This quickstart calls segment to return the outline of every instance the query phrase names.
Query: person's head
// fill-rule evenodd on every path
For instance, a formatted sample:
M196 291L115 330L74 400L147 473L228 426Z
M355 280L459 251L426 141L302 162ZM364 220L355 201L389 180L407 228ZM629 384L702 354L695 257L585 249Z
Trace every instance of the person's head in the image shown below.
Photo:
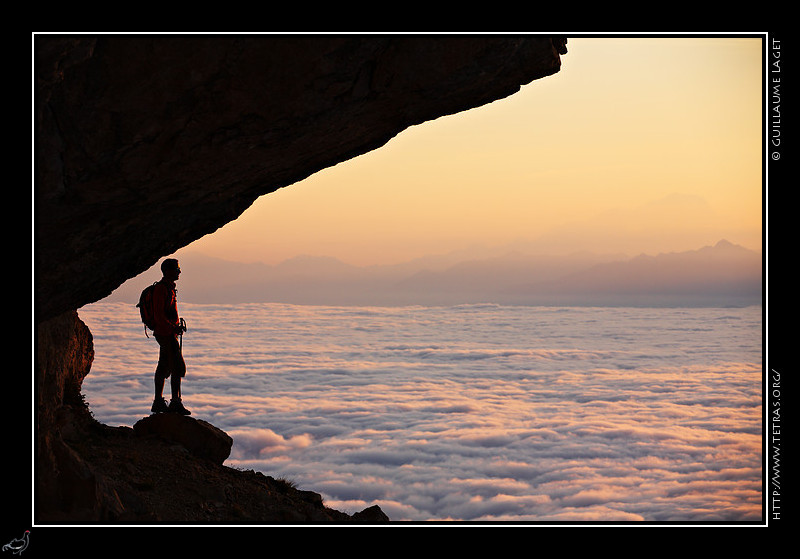
M165 278L173 280L177 280L181 271L179 265L178 260L173 258L168 258L163 261L161 265L161 269L162 273Z

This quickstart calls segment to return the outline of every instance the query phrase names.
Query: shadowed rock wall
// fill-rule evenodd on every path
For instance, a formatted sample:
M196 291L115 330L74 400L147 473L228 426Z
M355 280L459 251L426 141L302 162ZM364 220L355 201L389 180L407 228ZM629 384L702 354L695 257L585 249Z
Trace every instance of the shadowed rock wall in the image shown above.
M260 196L300 180L317 171L376 148L407 127L508 96L528 82L557 72L566 40L540 36L504 37L428 36L123 36L83 37L37 36L35 42L36 85L35 286L37 322L103 298L126 280L140 274L164 256L235 219Z

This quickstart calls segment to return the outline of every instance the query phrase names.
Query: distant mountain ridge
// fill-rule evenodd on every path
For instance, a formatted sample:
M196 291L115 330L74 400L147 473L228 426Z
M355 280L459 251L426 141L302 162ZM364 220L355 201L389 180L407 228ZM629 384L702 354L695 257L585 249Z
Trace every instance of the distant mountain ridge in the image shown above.
M179 283L180 299L185 302L206 303L268 302L323 305L446 305L472 303L522 304L531 305L738 306L760 304L762 297L762 254L722 240L714 245L688 251L629 257L578 252L562 256L532 255L514 251L465 260L429 257L401 264L363 267L347 264L335 258L301 255L276 264L231 262L191 252L179 255L184 273ZM137 279L122 286L108 300L135 301L141 288L152 280Z
M548 294L574 300L601 300L608 304L646 304L649 300L650 304L723 305L735 305L760 304L762 296L762 255L722 239L716 245L703 247L697 250L672 253L663 253L653 256L643 254L627 260L599 264L562 277L553 282L518 286L514 291L517 295L542 296Z

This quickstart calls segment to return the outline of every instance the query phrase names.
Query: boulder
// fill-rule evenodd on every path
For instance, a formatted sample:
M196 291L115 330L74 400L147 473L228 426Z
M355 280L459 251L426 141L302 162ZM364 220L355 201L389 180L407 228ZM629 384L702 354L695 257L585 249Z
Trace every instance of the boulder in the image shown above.
M390 521L389 517L382 511L378 505L374 505L352 515L352 520L357 523L368 524L379 524L386 523Z
M150 415L138 421L133 427L135 433L141 436L157 436L170 442L178 444L194 455L221 465L229 457L233 441L227 433L205 421L186 416L168 413Z

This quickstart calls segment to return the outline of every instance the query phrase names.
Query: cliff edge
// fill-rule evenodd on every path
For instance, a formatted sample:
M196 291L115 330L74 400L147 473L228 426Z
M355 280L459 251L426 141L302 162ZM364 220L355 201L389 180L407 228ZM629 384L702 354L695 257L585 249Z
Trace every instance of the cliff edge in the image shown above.
M109 427L94 419L80 392L83 379L89 372L94 353L92 334L74 311L38 325L37 367L37 415L34 520L36 524L258 524L383 523L389 520L377 506L351 515L325 507L320 494L295 488L289 480L277 480L254 471L242 471L222 465L230 453L233 441L225 432L202 420L171 414L162 414L144 417L131 427Z
M171 414L161 414L143 418L132 427L110 427L95 421L85 406L72 405L61 407L58 423L61 439L59 443L61 487L58 506L45 508L36 521L47 524L123 524L140 525L179 524L243 525L344 524L383 524L390 520L377 505L351 515L327 507L318 493L297 488L290 480L275 479L259 472L234 469L222 464L229 454L232 441L224 432L202 420Z

